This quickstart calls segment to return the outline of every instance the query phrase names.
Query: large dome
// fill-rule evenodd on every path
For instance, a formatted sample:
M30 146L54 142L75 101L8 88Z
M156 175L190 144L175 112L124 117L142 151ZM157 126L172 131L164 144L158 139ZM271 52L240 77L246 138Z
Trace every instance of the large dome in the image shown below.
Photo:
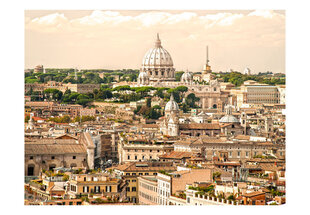
M142 66L145 68L152 68L160 66L166 66L171 67L173 66L173 62L171 57L167 50L166 50L160 46L160 47L151 48L145 55L143 59Z
M161 46L161 42L159 38L159 35L157 33L157 38L155 42L155 46L148 51L147 52L144 57L142 63L142 71L148 72L147 73L152 81L162 80L165 81L170 81L175 80L174 70L173 65L173 61L168 51Z

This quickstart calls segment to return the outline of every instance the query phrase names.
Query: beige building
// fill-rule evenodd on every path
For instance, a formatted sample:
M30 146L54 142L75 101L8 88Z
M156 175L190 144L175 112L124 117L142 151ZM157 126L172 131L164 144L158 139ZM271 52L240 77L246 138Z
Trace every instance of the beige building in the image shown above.
M161 155L165 153L173 151L173 142L175 141L170 141L160 140L153 142L150 141L145 138L127 138L120 136L120 142L118 146L118 149L119 163L130 162L144 161L158 159L160 154Z
M55 139L46 140L42 139L35 142L25 142L25 176L38 176L42 169L51 170L57 167L87 167L87 152L85 148L82 144L77 144L75 140L53 140Z
M57 167L63 167L67 168L74 167L80 167L93 169L94 165L94 149L95 147L88 133L81 133L79 140L73 139L41 139L30 141L25 141L25 176L38 176L42 169L51 170Z
M278 88L277 86L272 86L264 84L260 84L254 81L250 80L249 81L245 81L243 85L242 84L240 88L234 88L230 90L230 93L236 97L237 104L237 107L242 107L243 104L279 104L280 100Z
M279 144L274 144L270 142L246 141L234 141L226 140L219 138L214 138L203 136L200 137L188 138L185 140L181 140L177 141L174 145L174 150L182 152L182 151L187 152L202 153L207 160L211 160L215 157L219 157L220 153L226 152L229 160L234 161L244 160L252 158L258 156L272 154L281 159L285 159L285 145Z
M142 177L138 177L138 182L139 204L142 205L157 205L158 203L157 183L157 179L156 176L140 176Z
M93 92L94 89L100 90L100 84L80 84L64 83L52 81L50 81L46 83L26 83L25 86L25 93L29 92L30 90L42 92L46 89L57 89L63 92L63 94L66 90L70 90L73 92L82 93L86 94L85 93Z
M120 165L116 166L118 167L113 167L114 172L120 176L124 177L126 180L128 184L127 191L127 197L130 202L137 203L139 202L138 183L138 177L145 176L155 176L161 171L171 172L176 170L176 166L175 168L172 163L164 162L128 162L128 163Z
M84 196L88 196L89 194L100 195L104 197L109 197L113 199L115 198L119 201L124 201L126 198L126 190L127 184L123 179L112 178L107 174L101 173L96 174L76 174L72 175L70 180L68 184L68 195L72 198L76 198Z

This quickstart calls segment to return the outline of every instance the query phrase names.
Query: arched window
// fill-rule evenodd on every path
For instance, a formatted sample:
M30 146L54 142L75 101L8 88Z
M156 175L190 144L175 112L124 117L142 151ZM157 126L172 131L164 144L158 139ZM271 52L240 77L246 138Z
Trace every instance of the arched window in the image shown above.
M49 170L52 170L52 172L55 167L56 169L56 165L55 164L51 164L50 166L49 164Z
M216 103L215 105L214 103L213 108L216 109L217 107Z
M30 164L29 166L28 164L27 171L27 176L34 176L34 172L35 166L34 164Z

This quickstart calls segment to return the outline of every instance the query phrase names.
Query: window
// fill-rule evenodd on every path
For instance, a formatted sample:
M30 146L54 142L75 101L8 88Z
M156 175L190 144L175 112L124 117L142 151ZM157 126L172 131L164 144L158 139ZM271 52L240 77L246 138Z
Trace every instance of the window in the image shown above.
M239 151L238 150L237 157L240 157L241 152Z
M106 186L106 192L111 192L111 186Z
M136 191L136 187L132 187L132 192L135 192Z
M88 186L84 186L83 188L83 192L86 193L90 192L89 191L89 187Z
M33 156L30 156L30 160L33 160Z
M145 173L145 175L149 175L149 173Z
M135 174L137 173L132 173L133 176L137 175Z
M232 158L232 151L229 151L229 158Z
M134 180L133 178L132 182L136 182L135 178Z
M43 159L42 164L45 164L45 161Z
M154 171L153 175L157 175L156 171L155 173Z
M130 192L130 187L126 187L126 191L129 192Z
M100 186L95 186L95 192L98 193L100 192Z
M249 153L250 152L246 151L246 157L249 157Z
M143 173L139 173L139 175L143 175Z
M128 155L128 160L130 160L130 155Z
M73 159L76 159L76 156L73 156Z
M130 175L130 173L126 173L126 175Z
M137 160L137 155L135 155L135 160Z
M152 152L152 150L149 151Z
M160 150L157 150L157 152L160 152Z
M152 159L152 156L150 156L150 159Z

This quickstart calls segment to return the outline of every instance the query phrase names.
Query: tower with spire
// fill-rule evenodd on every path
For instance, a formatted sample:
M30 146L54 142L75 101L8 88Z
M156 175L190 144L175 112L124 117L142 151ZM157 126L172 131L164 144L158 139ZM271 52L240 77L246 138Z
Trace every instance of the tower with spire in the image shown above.
M211 67L209 64L208 48L208 46L206 46L206 47L206 64L204 65L203 72L201 73L206 74L207 74L212 72Z

